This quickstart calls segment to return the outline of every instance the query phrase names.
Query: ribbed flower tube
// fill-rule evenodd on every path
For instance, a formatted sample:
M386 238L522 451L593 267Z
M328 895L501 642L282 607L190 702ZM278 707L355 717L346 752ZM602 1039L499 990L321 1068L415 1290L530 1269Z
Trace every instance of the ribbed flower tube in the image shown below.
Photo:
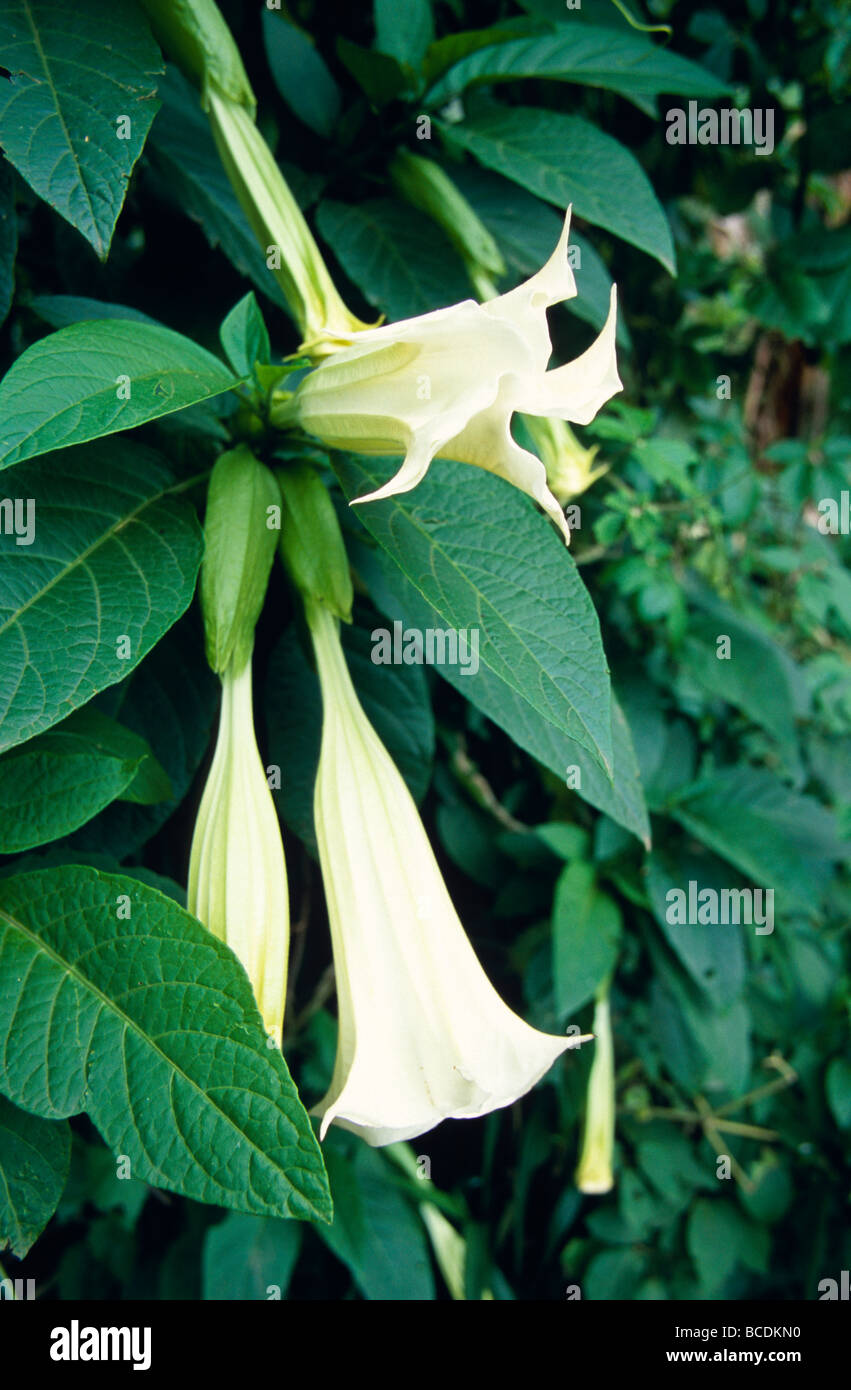
M314 803L316 832L332 937L338 996L339 1031L336 1061L330 1090L314 1112L322 1116L321 1136L334 1121L376 1146L420 1135L447 1118L473 1118L513 1102L530 1089L577 1038L551 1036L531 1028L503 1002L485 975L453 906L415 804L403 780L360 705L347 668L336 619L324 606L307 598L305 608L315 650L323 702L323 732Z
M279 823L257 746L253 725L251 659L237 670L231 664L222 675L222 705L215 752L197 816L190 857L188 892L188 909L236 953L248 975L267 1031L280 1047L285 1002L289 936L289 912L287 878Z

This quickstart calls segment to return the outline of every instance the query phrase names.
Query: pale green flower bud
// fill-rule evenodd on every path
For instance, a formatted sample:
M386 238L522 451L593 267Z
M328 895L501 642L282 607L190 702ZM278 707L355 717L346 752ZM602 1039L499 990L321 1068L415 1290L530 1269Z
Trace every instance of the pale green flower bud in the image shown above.
M238 50L214 0L143 0L155 33L169 57L200 90L223 165L239 201L257 237L269 267L281 287L304 340L302 350L323 357L366 325L349 311L337 291L314 238L272 154L254 122L256 102Z
M255 737L252 702L252 655L255 626L264 601L278 531L268 525L270 508L280 509L280 494L273 474L243 445L219 457L211 475L205 521L205 549L201 578L201 599L209 663L222 679L222 703L216 748L194 828L189 867L188 909L237 955L247 971L267 1032L281 1046L289 941L289 908L286 872L280 826Z
M588 1194L605 1194L614 1186L613 1159L615 1124L615 1092L614 1053L607 983L597 994L593 1021L594 1053L588 1085L582 1147L575 1178L577 1189Z
M285 510L282 524L280 545L283 562L292 581L302 596L323 604L337 617L350 622L353 597L352 581L344 542L332 500L320 477L309 464L297 462L279 470L277 476Z
M220 675L230 666L239 671L250 657L256 623L263 605L277 541L277 530L268 524L280 507L280 493L273 473L255 457L247 446L242 445L220 456L211 473L204 526L205 550L201 574L201 597L204 620L207 658L212 669Z
M522 416L523 422L545 467L548 487L562 505L581 494L609 470L609 464L595 464L598 445L585 450L565 421L559 419Z
M390 163L389 172L398 190L412 205L425 213L442 228L459 252L472 275L479 272L486 276L500 278L507 273L505 263L495 239L447 173L434 161L401 149Z

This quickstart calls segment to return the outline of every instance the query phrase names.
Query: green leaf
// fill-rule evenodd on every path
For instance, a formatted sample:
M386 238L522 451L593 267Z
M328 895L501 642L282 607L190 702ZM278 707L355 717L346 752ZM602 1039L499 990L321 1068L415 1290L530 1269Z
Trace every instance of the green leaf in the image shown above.
M86 702L97 692L125 678L187 607L193 594L203 543L194 510L184 499L169 495L175 488L173 476L158 455L132 441L93 444L39 461L9 475L9 492L34 500L35 538L31 545L19 548L13 535L0 535L0 751L34 737Z
M575 740L608 775L612 765L612 731L609 678L596 614L570 555L553 527L517 489L475 467L437 459L426 477L412 492L356 507L359 518L438 617L435 626L478 635L478 672L458 676L465 697L479 704L483 673L495 678L507 697L519 699L527 724L548 724L568 754L568 740ZM331 460L348 498L358 497L380 486L389 476L386 462L360 456L336 454ZM439 668L454 682L449 666ZM529 574L528 585L516 576Z
M488 106L461 124L439 124L447 140L469 151L478 161L564 211L572 203L576 215L606 229L658 259L671 273L675 273L675 253L670 227L665 214L640 164L624 146L581 118L533 108Z
M269 740L269 761L282 770L281 788L272 793L284 820L314 852L316 848L313 815L313 796L321 742L322 710L319 682L300 643L295 628L290 628L272 652L266 690L266 718ZM429 783L434 755L434 724L425 676L419 667L403 665L377 666L369 659L372 648L369 630L361 625L361 615L356 608L354 625L341 624L341 638L352 679L365 711L402 774L415 800L421 802Z
M744 1263L751 1268L764 1271L766 1267L769 1243L767 1230L751 1221L730 1201L703 1198L699 1200L690 1213L686 1233L686 1243L704 1291L709 1295L722 1288L738 1263Z
M204 1245L202 1271L204 1300L249 1301L285 1298L293 1270L301 1250L302 1228L295 1223L231 1212L223 1221L208 1232Z
M558 776L566 779L569 768L571 783L578 795L634 834L650 848L650 824L629 725L615 696L612 702L613 782L591 754L530 711L526 698L508 689L501 677L480 666L474 680L454 666L438 666L439 674L506 732L521 747ZM360 539L349 539L356 566L376 605L393 621L400 620L421 630L442 627L443 620L385 551L365 546Z
M442 104L471 86L530 78L553 79L611 89L631 97L635 94L650 96L667 93L689 96L715 95L729 92L732 88L706 69L637 35L575 22L567 32L512 39L467 55L451 68L425 96L430 104Z
M4 322L12 302L15 282L14 271L17 248L17 224L14 199L14 181L10 166L5 160L0 160L0 326Z
M392 320L417 316L470 297L472 289L462 262L442 230L410 206L388 199L375 199L354 206L326 200L317 209L317 227L346 272L368 300Z
M15 362L0 383L0 413L6 422L5 439L0 452L0 469L54 449L92 440L169 414L233 388L240 382L217 358L181 334L159 326L116 319L78 322L47 336L28 348Z
M138 7L129 0L91 0L73 10L48 0L6 0L0 12L0 53L11 78L0 80L0 146L31 187L88 240L100 258L105 259L133 169L157 110L156 86L163 67L158 48Z
M831 1061L826 1074L826 1094L834 1119L841 1130L851 1128L851 1061L841 1057L836 1057Z
M164 824L181 803L208 748L221 687L206 664L200 630L193 614L189 614L174 626L126 680L103 692L97 699L98 706L144 740L167 775L171 788L170 798L145 805L121 799L74 834L71 844L75 850L108 854L119 860L134 852Z
M128 1156L133 1176L192 1198L256 1214L328 1220L331 1210L320 1150L280 1052L270 1047L245 973L230 950L170 899L133 879L68 865L18 876L0 882L0 1086L15 1102L46 1118L66 1117L85 1109L113 1152Z
M234 307L225 318L220 329L220 339L226 355L236 373L244 378L253 374L255 364L268 365L271 351L268 333L263 317L253 292L249 291Z
M8 854L30 849L76 830L119 796L141 802L170 797L171 789L166 776L142 739L89 705L76 711L49 731L0 757L0 853Z
M710 1001L721 1007L741 995L745 978L745 957L742 926L734 923L694 924L669 921L670 901L666 895L672 890L682 890L688 903L690 881L697 885L695 892L707 889L719 893L719 905L724 901L720 896L724 889L736 889L739 885L738 876L733 883L725 865L710 856L674 852L673 847L663 845L647 859L646 885L654 915L668 941L697 985Z
M593 865L577 860L563 870L557 883L552 919L554 1000L560 1019L570 1018L594 996L596 990L611 973L617 960L622 930L621 913L613 899L597 887Z
M129 320L159 326L157 321L141 311L127 306L80 296L64 295L42 295L34 298L29 306L46 322L56 330L77 322L113 318Z
M413 70L389 55L354 44L344 37L337 39L337 53L340 60L361 88L373 108L379 110L412 89L415 83Z
M160 92L163 105L153 129L150 142L156 168L180 210L200 223L208 243L213 247L218 246L237 270L250 279L259 290L280 307L287 309L286 301L231 187L223 168L206 118L200 107L197 93L170 67Z
M434 26L430 0L374 0L374 7L376 34L376 48L382 53L390 55L402 63L419 69L427 50L434 37Z
M684 652L684 666L703 692L713 695L740 709L751 719L787 747L795 745L796 685L800 680L793 661L776 642L714 595L694 594L701 611L690 613ZM728 659L719 659L718 652L727 650L726 644L717 645L722 635L730 638Z
M831 877L831 863L843 856L834 816L815 800L792 791L769 770L734 766L706 776L681 791L670 805L670 813L692 834L764 888L772 888L806 910L817 907L823 885Z
M23 1258L40 1235L58 1205L69 1171L71 1147L70 1128L66 1122L43 1119L21 1110L0 1094L0 1252L8 1248L16 1258Z
M347 1265L364 1298L377 1301L425 1301L435 1298L434 1282L425 1233L421 1222L409 1203L394 1184L386 1161L374 1150L361 1144L351 1160L334 1150L329 1150L326 1155L335 1213L333 1225L318 1228L318 1233L335 1255Z
M311 129L321 136L330 140L340 114L341 94L338 86L310 35L283 15L264 8L262 15L263 38L268 62L277 90L291 111Z

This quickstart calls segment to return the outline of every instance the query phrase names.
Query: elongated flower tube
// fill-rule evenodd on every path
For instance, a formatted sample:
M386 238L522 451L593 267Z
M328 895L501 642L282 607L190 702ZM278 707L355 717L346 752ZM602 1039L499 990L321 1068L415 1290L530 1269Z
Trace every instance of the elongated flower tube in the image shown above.
M600 1195L610 1191L614 1184L613 1167L613 1155L615 1124L615 1096L614 1053L607 982L599 991L596 998L593 1025L595 1048L588 1085L586 1111L581 1152L575 1178L577 1188L584 1193Z
M314 1112L322 1116L322 1138L332 1121L359 1134L373 1147L420 1135L447 1118L472 1118L507 1105L526 1093L577 1039L547 1035L532 1028L506 1006L488 980L456 914L414 802L402 778L362 710L351 681L340 642L338 622L325 606L307 598L304 606L315 651L323 702L323 731L314 805L316 833L331 929L338 995L339 1029L337 1055L330 1090Z
M552 349L546 317L547 308L577 293L568 258L569 210L558 245L549 261L535 276L511 291L481 304L469 300L425 315L356 334L351 343L320 364L273 412L273 423L299 426L329 445L373 455L405 454L403 465L387 484L357 501L370 501L411 490L422 479L434 458L445 457L477 465L504 478L535 499L569 540L569 531L560 505L548 487L544 463L512 438L510 426L514 412L587 424L621 386L616 363L616 298L613 286L608 318L595 343L573 362L547 371Z
M267 1031L280 1048L285 1003L289 936L288 889L280 826L254 736L251 659L238 670L230 665L222 676L222 704L216 749L196 821L191 850L188 889L188 909L236 953L248 974Z
M548 486L561 505L580 495L608 471L610 465L595 463L599 447L584 448L566 422L559 419L532 417L524 417L524 422L545 466Z
M264 600L278 533L268 525L270 511L279 512L281 497L273 474L243 445L219 457L211 475L205 520L205 550L201 576L201 595L208 662L222 682L222 703L216 748L195 824L190 857L187 898L189 910L236 953L247 972L268 1034L281 1046L289 940L289 910L286 872L280 827L255 738L252 702L252 656L255 626Z
M267 266L278 281L303 338L302 350L320 357L366 326L347 308L335 286L317 244L278 165L255 123L256 101L238 49L214 0L142 0L160 44L189 80L197 85L225 171L266 258Z

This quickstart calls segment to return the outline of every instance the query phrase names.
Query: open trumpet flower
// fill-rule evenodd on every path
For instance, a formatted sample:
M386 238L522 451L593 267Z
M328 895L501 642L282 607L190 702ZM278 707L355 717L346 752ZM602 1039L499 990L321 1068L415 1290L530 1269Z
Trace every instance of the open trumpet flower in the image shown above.
M356 1132L374 1147L423 1134L446 1118L473 1118L511 1103L527 1092L577 1039L547 1035L529 1026L502 1001L483 971L452 904L414 802L402 778L359 704L343 655L336 618L322 605L307 599L306 611L317 659L324 709L322 744L315 793L315 824L332 936L338 995L339 1031L336 1061L330 1089L314 1112L322 1116L321 1137L333 1122Z
M217 744L198 813L191 848L188 890L188 909L236 953L248 975L267 1031L280 1047L285 1002L289 933L289 909L285 860L277 816L256 743L253 723L251 659L237 671L230 665L222 675L222 704Z
M561 507L548 486L544 463L513 440L510 426L514 412L587 424L621 385L615 360L616 298L613 286L608 318L598 338L586 352L568 364L547 371L552 349L546 317L547 308L577 294L568 260L569 210L555 252L538 274L511 291L481 304L468 300L428 314L351 335L350 344L323 362L275 412L275 424L297 424L329 445L371 455L405 455L403 465L387 484L357 501L371 501L415 488L436 456L472 463L500 476L530 495L556 523L567 541L570 535Z

